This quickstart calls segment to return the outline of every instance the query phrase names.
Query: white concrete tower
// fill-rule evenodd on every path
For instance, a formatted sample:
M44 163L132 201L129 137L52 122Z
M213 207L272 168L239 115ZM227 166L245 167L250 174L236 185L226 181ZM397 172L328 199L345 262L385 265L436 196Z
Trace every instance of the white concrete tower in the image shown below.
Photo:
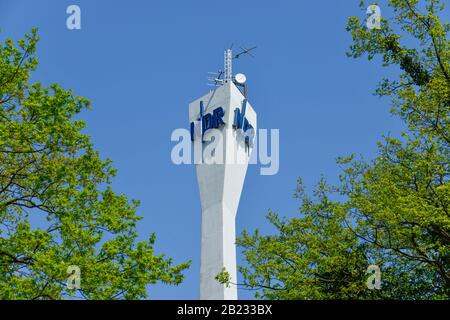
M219 87L189 105L189 119L191 126L191 137L193 141L196 160L196 170L201 202L202 216L200 287L200 300L230 300L237 299L237 288L233 284L229 287L215 280L216 275L221 272L224 267L231 277L231 282L237 283L235 232L235 219L251 152L253 148L254 133L256 129L257 115L251 106L233 81L229 81L225 78Z

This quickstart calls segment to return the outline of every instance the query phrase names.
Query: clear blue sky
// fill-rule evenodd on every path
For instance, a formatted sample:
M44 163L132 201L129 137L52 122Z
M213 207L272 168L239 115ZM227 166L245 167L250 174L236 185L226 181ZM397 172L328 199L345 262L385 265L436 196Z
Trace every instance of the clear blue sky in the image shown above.
M375 155L377 142L382 134L399 132L402 124L390 115L388 101L372 95L378 81L390 71L379 67L380 63L349 59L344 55L352 40L345 30L346 18L351 15L366 16L358 7L359 0L321 1L213 1L209 0L175 1L62 1L8 1L0 0L0 37L19 38L33 27L39 27L41 40L37 52L40 63L33 80L49 84L56 81L91 100L93 109L80 115L88 122L87 130L103 158L111 158L119 172L113 184L115 190L143 202L138 212L144 218L139 225L139 234L143 240L151 231L157 234L156 251L165 253L179 263L192 258L192 266L186 273L185 281L178 287L159 285L149 287L150 298L167 299L199 299L200 204L194 166L176 166L171 163L170 152L173 145L169 138L173 129L188 126L188 103L206 93L210 88L206 86L207 72L222 69L224 49L232 43L237 45L258 46L255 59L246 57L234 64L234 70L247 73L249 98L258 115L258 128L280 128L280 172L274 176L260 176L258 166L251 166L248 171L237 217L237 232L259 228L264 232L273 231L264 218L269 208L288 217L298 214L298 203L292 198L297 177L301 176L310 189L323 173L331 182L336 182L339 172L334 158L355 152L369 159ZM82 29L70 31L66 27L66 7L71 4L80 5L82 13ZM240 298L253 298L253 292L239 290ZM390 14L381 1L382 14ZM238 264L243 261L238 248Z

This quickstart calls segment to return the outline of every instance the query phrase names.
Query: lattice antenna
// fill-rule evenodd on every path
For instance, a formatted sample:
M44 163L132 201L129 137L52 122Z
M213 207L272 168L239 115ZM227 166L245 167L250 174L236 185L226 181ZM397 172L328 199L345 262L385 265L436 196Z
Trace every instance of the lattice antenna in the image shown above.
M242 50L233 56L232 48L233 46L232 44L229 48L224 51L224 71L219 70L218 72L208 72L212 76L208 77L208 85L217 87L222 85L226 83L233 82L237 85L244 86L245 79L242 81L236 81L233 76L232 63L234 59L239 59L243 55L248 55L254 57L251 51L257 48L255 47L248 48L240 46L241 49ZM240 78L242 79L242 74Z
M226 50L224 54L224 70L225 74L224 75L224 79L226 83L232 81L232 59L233 61L232 49L230 48Z

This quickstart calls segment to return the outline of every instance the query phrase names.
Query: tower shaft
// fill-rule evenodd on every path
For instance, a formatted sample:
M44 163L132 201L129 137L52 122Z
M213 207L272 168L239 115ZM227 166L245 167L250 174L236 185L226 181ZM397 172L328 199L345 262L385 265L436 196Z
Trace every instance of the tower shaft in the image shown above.
M189 104L189 119L191 123L201 120L202 134L194 139L194 152L200 152L201 163L196 164L196 170L202 210L201 260L200 275L200 299L207 299L230 300L237 299L237 287L232 284L228 286L219 282L214 278L225 268L231 277L230 282L237 283L235 233L235 219L251 152L248 141L243 134L236 126L236 117L242 123L250 124L256 131L256 114L234 83L230 81L204 96ZM214 152L210 151L215 143Z

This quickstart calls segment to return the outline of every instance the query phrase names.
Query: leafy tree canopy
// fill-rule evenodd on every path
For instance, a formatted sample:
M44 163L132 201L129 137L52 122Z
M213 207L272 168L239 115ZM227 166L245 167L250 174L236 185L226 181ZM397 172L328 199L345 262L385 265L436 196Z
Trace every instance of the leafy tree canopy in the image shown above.
M183 279L182 271L188 267L189 262L174 266L171 259L154 253L155 236L150 234L147 241L137 242L136 224L141 218L136 213L138 202L114 193L110 185L111 179L116 173L109 160L102 160L92 144L88 135L81 133L86 123L73 117L89 107L90 103L86 98L74 96L72 92L56 84L44 88L40 83L30 83L29 79L38 62L35 54L38 33L34 30L16 44L10 39L0 46L0 299L62 299L72 296L87 299L134 299L147 297L146 286L160 281L169 284L179 284ZM79 289L68 289L66 282L68 277L67 270L70 265L79 266L81 273L81 285ZM45 226L31 224L37 219L46 220Z
M439 16L444 7L444 1L390 0L386 2L395 14L392 19L382 19L380 29L368 30L365 19L349 17L347 29L354 40L347 55L356 59L366 55L371 61L374 56L381 57L384 66L399 71L396 79L383 79L377 89L375 94L391 98L392 112L407 124L408 130L399 137L384 137L378 145L378 156L370 162L352 156L337 159L342 170L338 186L329 186L323 177L311 195L306 194L300 179L295 197L300 201L300 214L289 220L271 212L267 216L277 231L271 235L263 235L257 230L253 233L244 232L237 242L244 251L247 264L239 269L244 277L243 285L256 291L256 297L274 299L450 299L450 186L449 182L450 138L450 43L448 36L450 25L441 21ZM381 290L369 290L367 268L372 264L379 266L381 273ZM361 1L364 14L368 4ZM217 279L228 279L223 275Z

